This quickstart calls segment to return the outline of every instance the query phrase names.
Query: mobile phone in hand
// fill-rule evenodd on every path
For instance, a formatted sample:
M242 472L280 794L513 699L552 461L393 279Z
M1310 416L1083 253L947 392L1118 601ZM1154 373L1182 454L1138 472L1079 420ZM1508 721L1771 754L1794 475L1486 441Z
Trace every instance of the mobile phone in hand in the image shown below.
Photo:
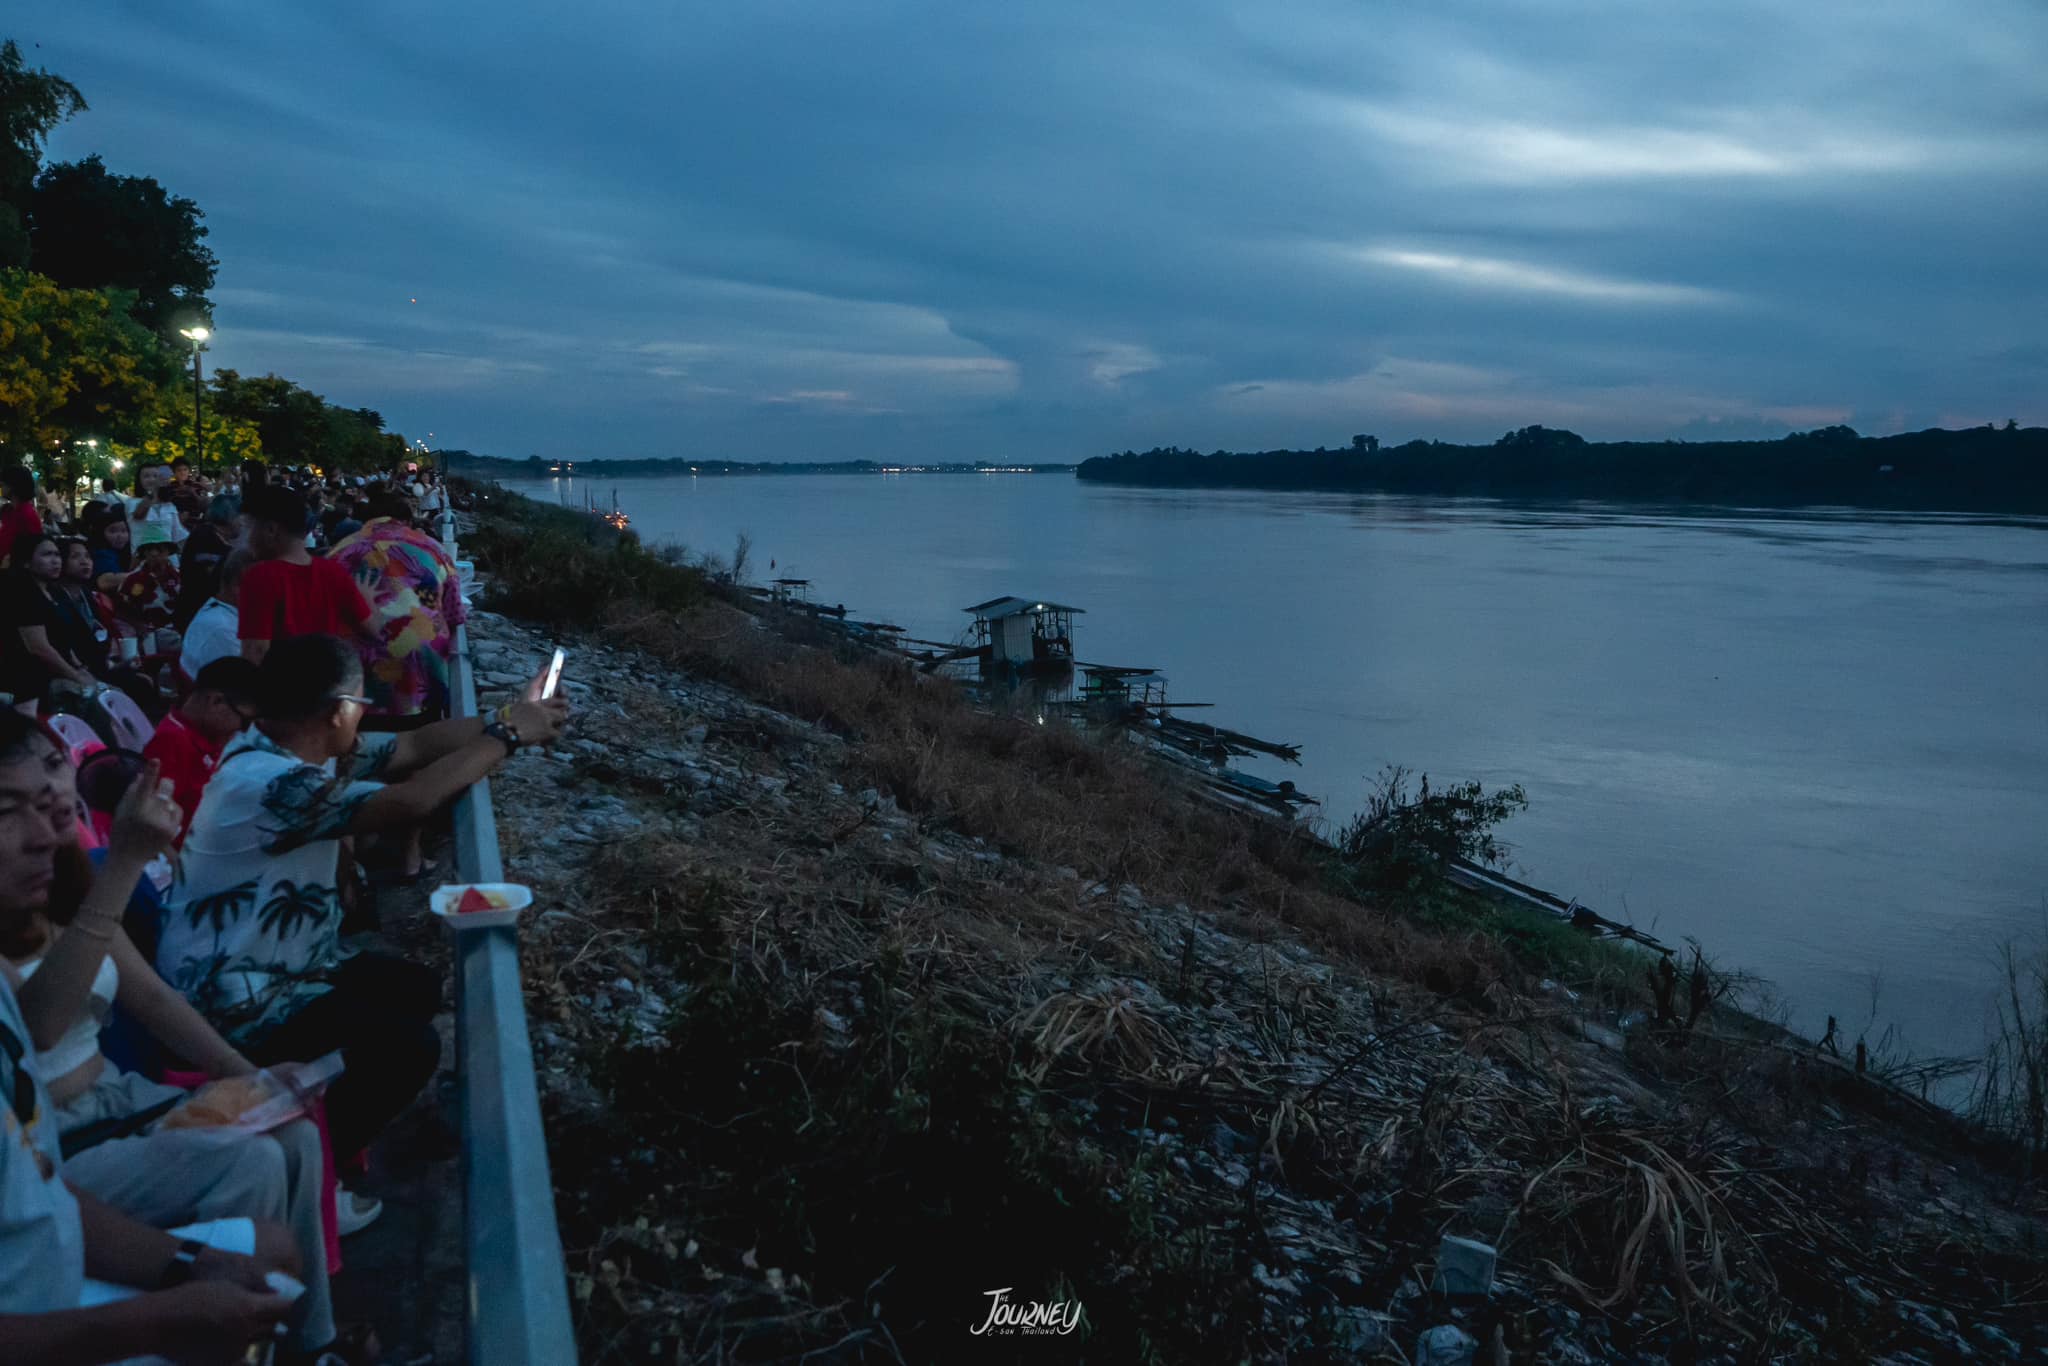
M565 660L565 651L558 647L554 652L545 680L541 694L543 700L553 697L558 687Z

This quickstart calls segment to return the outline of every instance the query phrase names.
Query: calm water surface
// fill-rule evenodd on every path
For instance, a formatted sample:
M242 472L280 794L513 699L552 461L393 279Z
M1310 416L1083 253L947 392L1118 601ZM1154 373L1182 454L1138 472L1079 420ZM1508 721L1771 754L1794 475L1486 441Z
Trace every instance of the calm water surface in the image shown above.
M1164 668L1175 698L1218 703L1201 718L1303 746L1302 765L1247 764L1270 777L1291 776L1338 820L1351 814L1383 765L1526 787L1531 807L1508 828L1525 878L1672 939L1696 935L1714 955L1768 977L1807 1027L1833 1012L1855 1029L1876 1009L1921 1051L1972 1051L1982 1042L1997 942L2040 939L2048 919L2048 520L1856 513L1685 513L1321 494L1116 489L1055 476L734 476L609 482L645 537L727 556L739 531L752 534L756 581L775 571L814 580L816 597L938 640L958 637L967 604L1009 593L1081 605L1075 648L1085 660ZM585 488L563 481L513 486L581 503Z

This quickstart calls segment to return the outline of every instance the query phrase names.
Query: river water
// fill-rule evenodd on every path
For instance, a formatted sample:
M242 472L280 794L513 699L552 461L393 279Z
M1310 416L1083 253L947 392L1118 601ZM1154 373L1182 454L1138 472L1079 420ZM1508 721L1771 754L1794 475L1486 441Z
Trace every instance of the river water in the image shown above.
M1218 704L1192 716L1303 747L1301 764L1245 763L1268 778L1291 777L1338 821L1357 811L1374 775L1391 763L1447 780L1523 784L1531 804L1506 830L1520 877L1673 941L1695 935L1713 956L1766 977L1803 1028L1837 1014L1852 1034L1874 1016L1919 1052L1976 1052L1985 1037L1999 942L2040 943L2048 925L2048 519L1842 511L1742 512L1292 493L1128 489L1082 483L1067 475L759 476L510 484L541 499L618 498L646 539L728 556L739 531L752 534L755 582L774 572L813 579L816 599L944 641L961 634L965 605L1009 593L1081 606L1075 649L1082 660L1163 668L1175 699Z

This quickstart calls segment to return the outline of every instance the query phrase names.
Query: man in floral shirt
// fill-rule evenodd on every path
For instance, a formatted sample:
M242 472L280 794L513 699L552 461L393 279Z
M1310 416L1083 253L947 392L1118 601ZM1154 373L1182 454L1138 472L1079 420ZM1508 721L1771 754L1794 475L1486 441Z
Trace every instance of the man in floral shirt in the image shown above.
M440 976L416 963L343 947L338 882L340 838L414 826L502 764L522 743L552 742L568 714L562 699L514 703L489 722L455 718L399 736L358 737L364 707L363 674L352 645L330 636L297 636L272 644L258 674L259 722L225 747L187 833L165 907L156 967L253 1062L307 1061L340 1048L347 1070L327 1093L327 1118L337 1152L359 1150L418 1093L438 1064Z

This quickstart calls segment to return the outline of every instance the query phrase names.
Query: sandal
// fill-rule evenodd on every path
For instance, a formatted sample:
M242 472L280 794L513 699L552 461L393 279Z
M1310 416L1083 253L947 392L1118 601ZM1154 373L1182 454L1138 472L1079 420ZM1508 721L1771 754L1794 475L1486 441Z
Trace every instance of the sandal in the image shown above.
M373 1326L366 1324L356 1324L340 1330L329 1346L291 1360L302 1362L307 1366L376 1366L383 1358L382 1348Z

